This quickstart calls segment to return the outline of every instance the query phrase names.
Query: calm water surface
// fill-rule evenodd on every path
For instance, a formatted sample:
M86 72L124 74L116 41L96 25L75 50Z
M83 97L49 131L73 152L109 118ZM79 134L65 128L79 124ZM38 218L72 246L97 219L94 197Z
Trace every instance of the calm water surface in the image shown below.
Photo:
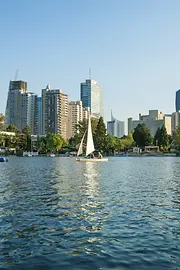
M0 163L0 269L121 269L163 269L180 269L180 158L167 157L161 158L148 157L140 158L123 157L119 158L112 158L106 163L97 164L91 163L78 163L72 158L60 158L38 157L26 158L10 157L8 163Z

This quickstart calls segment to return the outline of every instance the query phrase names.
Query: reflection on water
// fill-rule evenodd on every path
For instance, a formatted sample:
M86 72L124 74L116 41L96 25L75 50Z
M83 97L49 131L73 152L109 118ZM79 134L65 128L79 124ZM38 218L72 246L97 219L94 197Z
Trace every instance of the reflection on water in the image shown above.
M0 165L0 269L112 269L180 269L179 253L180 237L179 231L180 225L180 185L179 172L180 158L113 158L107 163L78 163L72 158L14 158L9 159L8 163Z
M94 164L90 162L88 162L84 164L85 170L84 174L87 187L87 191L86 192L89 197L92 198L96 197L99 191L100 179L100 171L99 164Z

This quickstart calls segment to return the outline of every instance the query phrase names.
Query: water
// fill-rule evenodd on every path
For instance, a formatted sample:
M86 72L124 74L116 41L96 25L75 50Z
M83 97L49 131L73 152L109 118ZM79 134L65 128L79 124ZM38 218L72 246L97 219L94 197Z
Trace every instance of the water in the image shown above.
M78 163L72 158L47 158L37 157L25 158L11 157L8 163L0 163L0 269L105 269L164 269L180 269L180 179L179 175L180 159L171 157L157 158L152 157L136 158L125 157L117 158L112 158L106 163Z

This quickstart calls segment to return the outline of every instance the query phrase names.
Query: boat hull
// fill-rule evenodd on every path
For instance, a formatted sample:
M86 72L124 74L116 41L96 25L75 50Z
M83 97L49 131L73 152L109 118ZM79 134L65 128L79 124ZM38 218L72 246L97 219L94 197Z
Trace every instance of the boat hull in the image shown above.
M104 158L100 159L96 158L76 158L76 161L81 162L107 162L108 160L108 158Z
M7 157L0 157L0 162L8 162L8 161Z

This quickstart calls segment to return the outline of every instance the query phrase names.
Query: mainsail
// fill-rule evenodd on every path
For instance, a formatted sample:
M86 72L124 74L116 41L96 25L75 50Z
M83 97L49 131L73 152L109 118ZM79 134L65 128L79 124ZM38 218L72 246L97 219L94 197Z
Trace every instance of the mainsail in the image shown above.
M83 152L83 143L86 132L86 130L81 141L78 151L77 156L81 155Z
M91 120L89 115L88 128L87 141L86 152L86 156L87 156L92 152L96 149L94 149L94 144L92 135Z

